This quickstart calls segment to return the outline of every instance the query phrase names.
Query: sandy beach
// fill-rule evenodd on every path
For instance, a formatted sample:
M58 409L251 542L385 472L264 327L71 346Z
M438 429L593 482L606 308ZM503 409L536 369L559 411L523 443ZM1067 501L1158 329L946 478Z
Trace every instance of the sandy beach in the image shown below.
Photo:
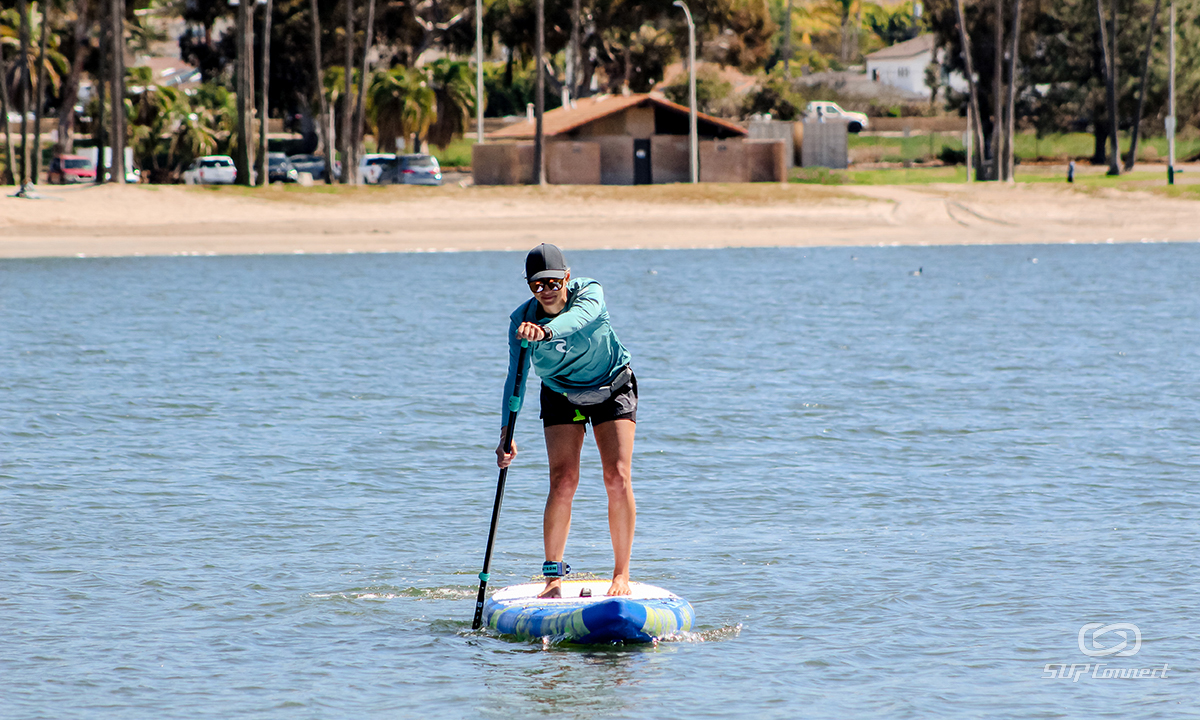
M41 187L45 199L0 198L0 258L38 257L443 251L525 249L541 241L554 242L566 248L669 248L743 246L831 246L1188 241L1200 240L1200 201L1168 198L1146 192L1074 188L1053 184L998 185L980 183L906 186L733 185L610 187L445 187L283 188L259 189L168 186Z

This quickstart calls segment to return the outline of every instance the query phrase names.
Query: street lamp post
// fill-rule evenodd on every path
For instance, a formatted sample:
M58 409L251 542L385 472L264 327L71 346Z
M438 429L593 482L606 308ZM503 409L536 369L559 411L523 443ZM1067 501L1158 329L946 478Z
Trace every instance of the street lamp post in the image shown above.
M696 106L696 66L695 43L695 26L687 5L681 0L675 0L674 5L683 9L687 21L689 33L689 122L690 168L691 180L693 184L698 183L698 136Z
M475 10L476 20L476 61L477 65L476 82L476 97L477 143L484 144L484 103L483 80L483 38L482 19L483 7L482 0L476 0Z
M1175 163L1175 142L1176 126L1175 103L1175 70L1176 58L1175 54L1176 18L1175 2L1172 0L1170 11L1169 66L1169 114L1166 120L1166 127L1168 138L1168 184L1174 185Z

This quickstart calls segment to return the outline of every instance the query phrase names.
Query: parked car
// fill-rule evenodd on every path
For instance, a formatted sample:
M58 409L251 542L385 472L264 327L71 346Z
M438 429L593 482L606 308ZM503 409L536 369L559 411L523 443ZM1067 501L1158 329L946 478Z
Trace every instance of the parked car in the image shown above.
M141 170L135 167L127 166L125 172L125 184L139 184L142 176ZM106 168L104 176L106 182L112 182L112 177L111 168Z
M311 175L314 181L325 181L325 159L323 155L315 154L300 154L291 156L288 159L298 172L306 172ZM340 161L334 160L332 164L335 178L340 177L341 173L341 165Z
M359 176L360 182L371 184L378 184L382 175L395 161L396 155L389 153L369 153L362 156L359 165Z
M62 155L51 160L47 175L47 182L51 184L66 184L94 182L96 178L96 169L86 157L75 155Z
M425 154L409 154L398 156L391 168L390 176L380 181L398 184L429 185L442 185L442 177L439 164L435 157Z
M267 158L268 162L268 166L267 170L269 183L281 182L284 183L293 183L298 182L298 178L299 172L284 153L269 153Z
M237 178L237 170L232 157L221 155L199 157L184 171L183 176L185 184L233 184Z
M142 172L134 165L133 148L127 146L124 150L125 183L130 184L140 183ZM105 167L104 178L105 182L109 182L113 179L111 172L113 161L111 148L105 147L103 151L104 169ZM99 149L95 147L87 147L80 150L93 168L98 167L100 156Z
M847 122L847 130L852 133L858 133L869 128L868 117L862 113L844 110L834 102L826 101L815 101L809 103L806 110L807 119L826 120L841 120Z

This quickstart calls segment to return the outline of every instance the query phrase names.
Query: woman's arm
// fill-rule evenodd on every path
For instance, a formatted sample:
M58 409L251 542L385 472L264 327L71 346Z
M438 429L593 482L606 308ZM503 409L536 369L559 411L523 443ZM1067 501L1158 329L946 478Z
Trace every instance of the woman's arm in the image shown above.
M551 332L552 338L559 338L575 333L594 321L603 313L605 307L602 287L597 281L590 281L578 289L565 310L543 326Z

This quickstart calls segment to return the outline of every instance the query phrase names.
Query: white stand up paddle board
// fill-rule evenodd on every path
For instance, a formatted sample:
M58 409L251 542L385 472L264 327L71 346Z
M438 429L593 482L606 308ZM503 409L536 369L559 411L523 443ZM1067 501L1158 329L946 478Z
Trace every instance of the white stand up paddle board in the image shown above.
M611 583L607 580L565 580L562 584L562 598L537 598L546 586L541 582L509 586L498 591L487 600L484 609L484 624L499 632L529 639L547 637L583 644L625 642L649 642L661 637L689 630L694 620L694 611L687 601L661 588L631 581L632 596L609 597L605 595Z

